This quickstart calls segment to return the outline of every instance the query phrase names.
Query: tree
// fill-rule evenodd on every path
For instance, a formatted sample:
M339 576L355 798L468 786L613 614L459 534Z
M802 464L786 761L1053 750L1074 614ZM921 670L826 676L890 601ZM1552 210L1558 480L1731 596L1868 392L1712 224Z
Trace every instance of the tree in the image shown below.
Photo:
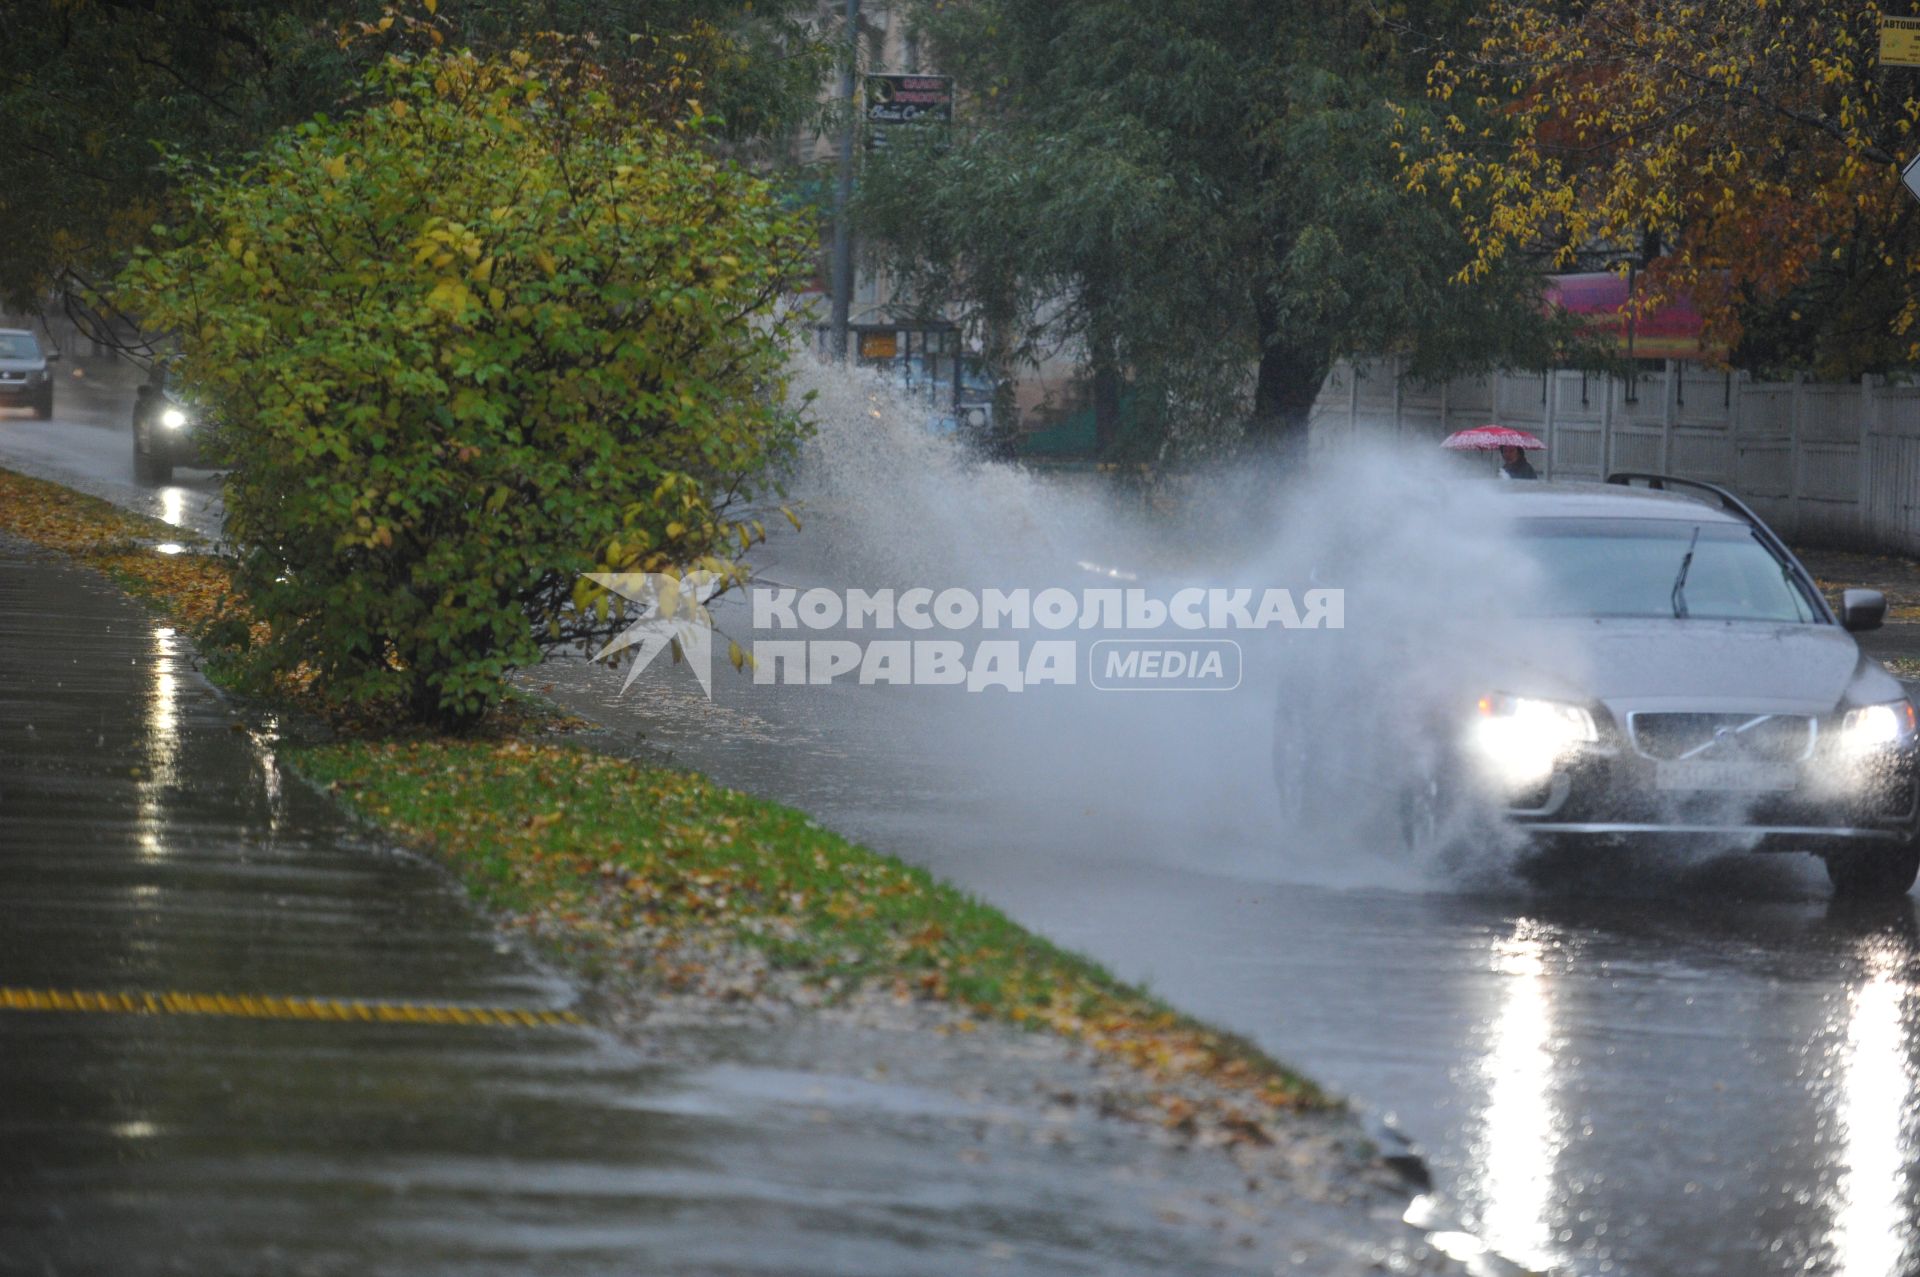
M677 68L703 84L711 137L737 144L780 134L812 108L823 60L802 22L807 0L451 0L445 3L321 0L11 0L0 50L0 120L6 120L6 180L0 186L0 306L32 310L57 289L85 293L92 282L107 277L166 208L172 171L161 158L171 152L209 163L233 163L284 127L352 101L369 67L433 30L446 44L505 53L544 31L598 34L575 51L631 85L663 85Z
M184 380L219 422L212 443L226 465L227 534L241 547L238 582L251 614L271 631L253 657L262 675L309 670L330 700L354 705L395 703L438 726L469 725L500 695L505 674L556 647L610 634L620 623L583 573L701 569L732 576L727 550L763 535L744 505L776 476L804 429L783 395L788 323L776 304L807 260L810 238L767 185L698 145L698 114L639 123L614 106L592 65L489 61L464 52L389 59L370 79L369 107L340 119L320 117L278 137L244 171L187 171L179 188L183 215L121 275L119 299L132 312L180 337Z
M253 0L19 0L10 6L5 39L0 41L0 119L7 120L7 179L0 186L0 305L33 310L52 290L76 277L86 280L138 242L158 213L165 186L156 141L208 155L252 146L274 126L309 113L330 101L342 59L333 41L313 38L323 4Z
M1074 0L1045 6L995 0L961 4L927 0L917 12L939 64L962 83L964 121L950 141L892 147L866 174L861 224L886 240L892 264L923 302L968 305L1012 359L1069 339L1085 350L1105 439L1112 439L1116 384L1125 375L1167 408L1171 427L1247 415L1255 437L1297 443L1326 372L1340 355L1403 350L1427 376L1545 354L1534 281L1524 264L1489 273L1476 288L1450 285L1468 251L1440 201L1409 195L1392 149L1401 111L1423 111L1405 78L1412 35L1365 6L1330 0L1281 7L1255 0Z
M1408 129L1409 176L1417 188L1468 198L1459 220L1476 247L1468 278L1529 256L1563 265L1636 261L1645 268L1636 304L1651 307L1685 290L1736 362L1749 367L1795 367L1842 375L1919 360L1920 210L1900 188L1898 171L1920 114L1910 72L1878 66L1880 5L1819 0L1592 0L1574 7L1551 0L1507 0L1480 20L1478 46L1440 59L1431 78L1444 118Z

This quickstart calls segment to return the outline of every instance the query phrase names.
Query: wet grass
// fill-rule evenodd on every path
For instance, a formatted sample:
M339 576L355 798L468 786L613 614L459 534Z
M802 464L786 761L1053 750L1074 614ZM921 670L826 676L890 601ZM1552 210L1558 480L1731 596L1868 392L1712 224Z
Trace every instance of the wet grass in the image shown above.
M623 936L642 928L666 949L695 950L712 938L756 948L777 968L840 991L875 985L904 997L939 1000L971 1016L1057 1032L1161 1080L1200 1079L1219 1084L1245 1102L1272 1108L1318 1108L1330 1103L1317 1089L1241 1040L1191 1020L1091 963L1027 931L990 906L914 867L849 842L793 809L722 787L695 773L650 767L567 745L521 742L411 741L350 743L301 749L295 764L373 821L449 863L474 894L498 911L553 922L572 960L591 966Z

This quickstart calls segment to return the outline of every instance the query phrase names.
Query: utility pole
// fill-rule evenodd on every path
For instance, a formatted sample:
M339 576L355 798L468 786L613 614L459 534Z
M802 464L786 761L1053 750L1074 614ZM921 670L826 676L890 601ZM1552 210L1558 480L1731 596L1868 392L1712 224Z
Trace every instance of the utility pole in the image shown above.
M848 355L850 306L853 287L852 239L849 212L853 180L856 122L855 87L858 53L860 0L845 0L845 43L840 80L840 95L845 111L844 128L840 141L837 182L834 203L834 237L832 266L831 353L836 361L844 363Z

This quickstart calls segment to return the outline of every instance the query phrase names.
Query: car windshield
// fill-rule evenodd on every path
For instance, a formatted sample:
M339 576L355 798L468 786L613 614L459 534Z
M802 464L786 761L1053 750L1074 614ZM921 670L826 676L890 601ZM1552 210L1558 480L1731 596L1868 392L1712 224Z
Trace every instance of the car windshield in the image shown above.
M0 359L12 359L31 360L40 358L40 352L36 340L30 334L14 333L0 333Z
M1542 590L1530 612L1558 616L1649 617L1812 623L1817 612L1782 562L1747 526L1716 521L1578 518L1524 520L1519 541L1542 574Z

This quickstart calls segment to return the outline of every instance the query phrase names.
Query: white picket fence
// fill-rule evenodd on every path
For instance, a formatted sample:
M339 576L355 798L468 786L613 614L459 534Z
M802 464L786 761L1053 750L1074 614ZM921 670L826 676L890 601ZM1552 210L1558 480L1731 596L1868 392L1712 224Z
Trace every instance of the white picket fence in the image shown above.
M1889 386L1872 377L1860 383L1764 382L1672 361L1629 382L1571 371L1513 372L1427 385L1401 375L1397 360L1342 363L1327 380L1312 415L1311 436L1316 452L1356 442L1378 432L1407 441L1436 443L1456 429L1493 422L1533 431L1549 446L1534 462L1545 478L1597 480L1616 470L1651 471L1716 482L1736 491L1785 536L1805 542L1870 547L1920 554L1920 386ZM1491 471L1492 462L1476 457L1478 468Z

